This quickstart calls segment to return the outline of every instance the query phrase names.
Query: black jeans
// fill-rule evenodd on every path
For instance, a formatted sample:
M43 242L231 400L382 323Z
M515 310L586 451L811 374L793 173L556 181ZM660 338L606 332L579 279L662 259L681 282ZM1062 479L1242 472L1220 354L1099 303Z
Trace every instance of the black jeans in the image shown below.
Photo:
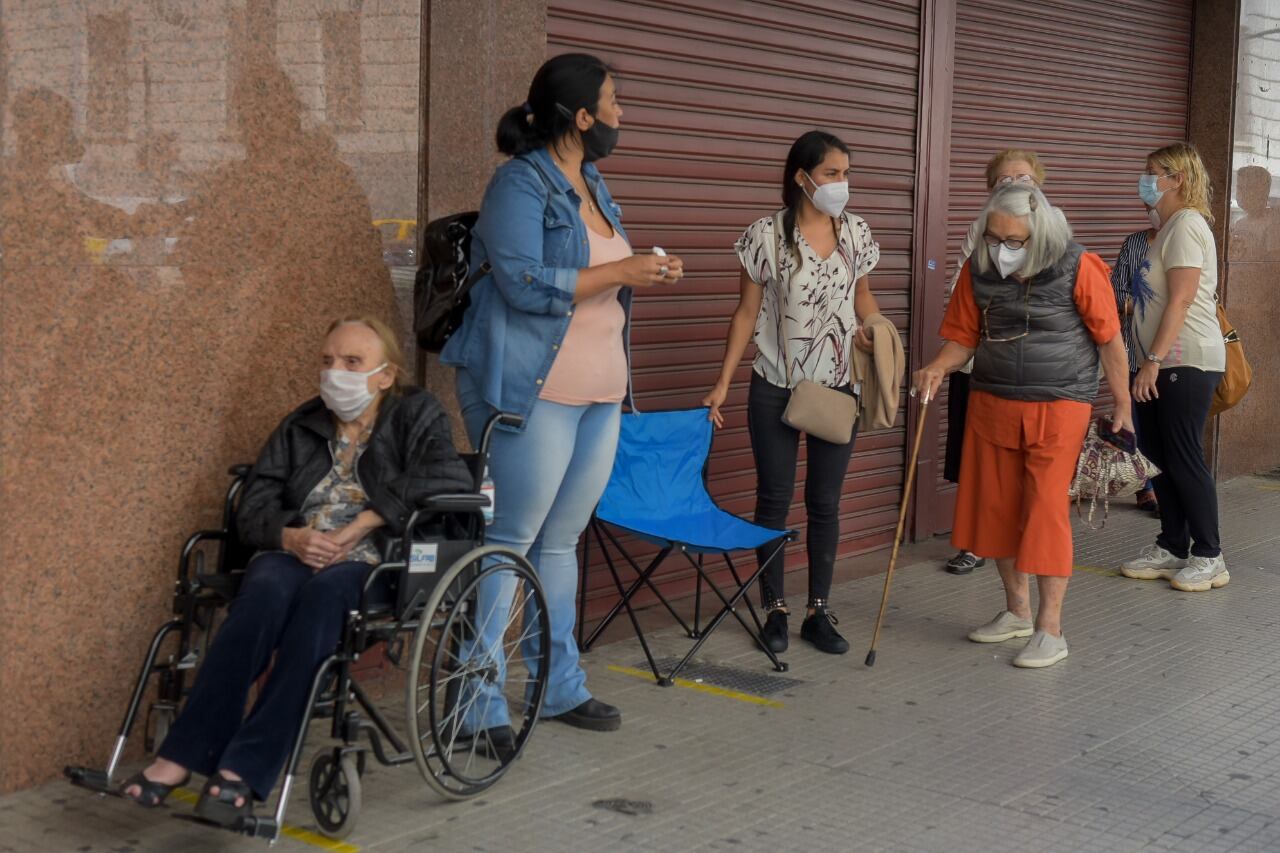
M944 461L944 478L951 483L958 483L961 462L968 402L970 393L970 374L957 371L951 374L949 378L948 409L948 422Z
M748 398L748 424L758 480L755 523L775 529L784 529L794 492L800 433L781 421L790 398L790 390L775 386L753 371ZM839 532L839 509L842 489L856 436L856 427L848 444L837 445L807 435L805 502L808 519L806 541L809 566L809 602L826 601L829 596ZM784 554L778 554L761 578L762 598L765 605L784 599ZM761 563L769 556L770 548L757 551L757 558Z
M265 800L288 757L302 717L312 679L319 664L336 649L347 611L359 608L362 585L371 567L363 562L341 562L316 573L288 552L266 552L255 557L250 563L240 589L197 674L190 696L157 754L205 777L222 767L240 774L259 800ZM264 671L275 652L275 664L247 720L243 712L251 685Z
M1221 554L1216 486L1204 457L1203 434L1214 392L1223 374L1186 367L1174 367L1159 370L1156 386L1159 398L1137 405L1138 433L1141 450L1163 472L1152 481L1160 508L1161 532L1156 543L1180 559L1188 556L1215 557Z

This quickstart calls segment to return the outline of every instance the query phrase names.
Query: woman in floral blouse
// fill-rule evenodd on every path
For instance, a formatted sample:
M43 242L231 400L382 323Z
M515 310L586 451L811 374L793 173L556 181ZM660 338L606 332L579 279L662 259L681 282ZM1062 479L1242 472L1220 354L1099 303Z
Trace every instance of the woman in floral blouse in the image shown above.
M755 221L734 245L742 266L739 305L732 316L719 380L704 401L717 428L724 425L721 409L738 365L752 339L757 346L748 396L748 424L757 472L756 524L778 529L785 527L794 489L800 433L781 421L795 383L805 379L857 396L852 374L854 346L870 353L872 344L861 323L880 312L867 277L879 260L879 248L864 220L843 210L848 201L849 149L838 137L814 129L795 140L788 155L782 181L783 210ZM849 646L835 629L836 618L827 608L839 530L839 502L857 431L848 443L836 445L808 435L805 495L809 573L808 605L800 636L824 653L843 654ZM783 592L783 560L773 560L761 581L762 602L767 614L763 640L776 653L788 648L788 611Z

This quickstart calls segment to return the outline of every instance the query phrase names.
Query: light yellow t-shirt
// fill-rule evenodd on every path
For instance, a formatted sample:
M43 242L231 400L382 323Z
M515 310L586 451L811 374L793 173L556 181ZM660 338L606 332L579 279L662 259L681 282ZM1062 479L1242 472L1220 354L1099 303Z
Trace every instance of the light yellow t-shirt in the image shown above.
M1136 309L1137 335L1143 359L1150 351L1169 301L1167 271L1179 268L1195 268L1200 270L1199 286L1180 332L1161 365L1162 369L1177 366L1186 366L1208 371L1224 371L1226 364L1225 346L1216 313L1217 257L1213 235L1204 217L1194 209L1184 208L1174 215L1159 231L1136 278L1144 279L1151 295Z

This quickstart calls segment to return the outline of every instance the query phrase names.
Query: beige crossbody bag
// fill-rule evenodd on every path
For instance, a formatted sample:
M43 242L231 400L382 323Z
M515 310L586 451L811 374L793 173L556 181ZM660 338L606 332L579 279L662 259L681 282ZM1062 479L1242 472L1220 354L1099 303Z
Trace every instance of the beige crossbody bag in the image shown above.
M781 420L792 428L833 444L847 444L852 438L853 430L858 414L858 399L852 394L805 379L792 382L792 365L789 357L785 330L780 323L780 343L788 385L791 395ZM784 247L784 235L781 211L774 218L775 236L774 251L771 258L775 281L778 275L778 256ZM841 232L846 225L842 217ZM780 310L785 310L785 305L780 305Z

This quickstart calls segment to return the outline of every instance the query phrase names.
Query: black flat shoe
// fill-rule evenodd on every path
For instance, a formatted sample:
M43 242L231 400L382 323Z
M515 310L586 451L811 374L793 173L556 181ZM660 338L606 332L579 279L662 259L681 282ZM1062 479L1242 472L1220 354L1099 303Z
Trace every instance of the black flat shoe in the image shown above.
M577 728L595 731L613 731L619 729L622 721L620 711L615 707L591 698L567 712L548 718L562 722Z
M985 566L986 560L966 551L961 551L948 561L945 567L947 572L956 575L963 575L971 573L975 569Z
M762 639L767 648L776 654L785 652L789 646L788 627L788 614L779 608L768 612L762 632Z
M471 737L475 740L475 752L491 760L507 763L514 759L516 752L515 734L511 726L496 726L482 731ZM461 740L454 746L454 754L470 751L470 739L464 744Z
M236 828L244 818L252 814L253 794L248 784L241 780L229 780L219 772L210 777L206 783L195 808L195 814L201 819L226 828ZM219 787L219 792L216 796L209 792L212 787ZM237 806L234 802L239 798L243 798L243 805Z
M819 651L830 654L845 654L849 649L849 644L837 631L834 626L838 621L833 614L824 608L817 608L813 614L806 617L802 624L801 631L801 638L811 644Z
M155 808L163 804L172 791L186 784L190 779L190 772L179 782L171 785L150 780L142 772L138 772L123 782L119 789L119 793L123 798L131 800L144 808ZM128 789L135 785L139 787L139 792L136 796L128 794Z

